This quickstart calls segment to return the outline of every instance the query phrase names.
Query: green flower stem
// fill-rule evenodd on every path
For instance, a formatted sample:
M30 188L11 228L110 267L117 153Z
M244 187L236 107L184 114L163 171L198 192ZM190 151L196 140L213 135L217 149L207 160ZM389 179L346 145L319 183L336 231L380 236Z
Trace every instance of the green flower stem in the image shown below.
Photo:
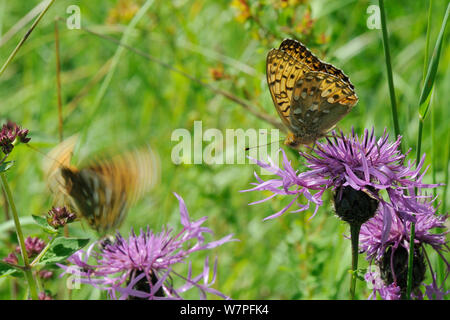
M405 299L409 300L411 296L413 277L413 266L414 250L415 228L415 224L416 223L412 222L410 228L410 237L409 241L410 243L409 250L408 267L407 282L406 295ZM426 83L429 66L428 67L429 53L430 34L431 26L431 22L432 0L430 0L428 10L427 30L426 39L425 50L424 65L422 83L424 90L426 87ZM426 114L425 112L422 116L420 112L422 102L428 104L427 111L431 102L430 98L429 100L422 101L423 91L422 91L419 103L419 122L417 142L416 161L416 168L419 163L421 156L421 151L422 139L423 127ZM434 149L434 139L432 139L432 145ZM434 138L434 131L432 135ZM415 192L417 195L417 188ZM434 165L433 170L434 172Z
M385 58L387 71L388 83L390 95L392 114L395 134L396 136L400 135L400 129L399 125L397 109L395 92L393 78L391 62L389 44L388 37L388 33L386 23L386 18L384 6L384 0L379 0L380 14L383 44L385 54Z
M415 232L415 223L411 221L410 230L409 248L408 265L407 282L406 295L405 300L409 300L411 296L413 271L414 246ZM420 160L421 146L423 126L423 119L419 117L419 125L418 134L417 147L416 164L416 168ZM417 193L417 188L414 192Z
M53 237L46 246L39 254L31 263L30 266L33 267L38 263L39 263L40 260L49 249L52 244L56 238L57 237Z
M31 296L32 300L37 300L38 298L36 283L31 270L28 257L26 250L24 238L20 223L19 218L15 204L4 172L3 171L0 175L8 203L11 209L13 218L15 224L15 228L18 240L21 250L22 257L24 262L24 272L28 283Z
M355 298L356 283L357 277L358 260L359 254L359 236L361 225L359 224L350 224L351 241L352 259L352 274L351 278L350 291L351 299L354 300Z
M415 223L412 222L410 228L410 238L409 240L410 244L409 248L408 265L407 284L406 295L405 300L410 300L412 288L413 267L414 249L415 228Z

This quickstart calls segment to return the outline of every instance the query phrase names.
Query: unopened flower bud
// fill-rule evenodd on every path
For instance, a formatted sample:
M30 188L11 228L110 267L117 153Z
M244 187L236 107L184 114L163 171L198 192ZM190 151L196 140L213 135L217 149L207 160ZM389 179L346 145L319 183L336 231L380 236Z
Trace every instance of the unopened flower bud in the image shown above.
M334 197L334 202L336 214L344 221L351 224L359 224L361 225L373 217L378 207L378 200L373 197L367 192L360 190L356 190L349 186L337 188Z
M409 257L408 250L401 246L396 247L398 248L389 247L381 259L380 264L381 276L386 284L390 284L394 282L400 287L402 293L406 292L407 285L408 263ZM423 282L425 275L426 267L422 250L417 246L414 247L413 267L412 286L412 290L416 289Z

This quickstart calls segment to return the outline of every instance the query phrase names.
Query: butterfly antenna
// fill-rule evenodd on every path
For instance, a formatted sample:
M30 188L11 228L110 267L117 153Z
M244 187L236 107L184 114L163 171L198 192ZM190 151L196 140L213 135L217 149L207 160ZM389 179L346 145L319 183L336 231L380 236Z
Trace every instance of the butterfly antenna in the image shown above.
M245 151L249 151L251 149L257 148L270 145L276 143L282 142L284 140L282 139L281 139L277 141L272 141L272 142L261 145L259 145L251 147L247 147L246 146Z
M30 143L25 144L25 145L36 152L37 152L42 155L56 162L62 166L67 166L58 160L50 156L39 149L31 145L30 144Z

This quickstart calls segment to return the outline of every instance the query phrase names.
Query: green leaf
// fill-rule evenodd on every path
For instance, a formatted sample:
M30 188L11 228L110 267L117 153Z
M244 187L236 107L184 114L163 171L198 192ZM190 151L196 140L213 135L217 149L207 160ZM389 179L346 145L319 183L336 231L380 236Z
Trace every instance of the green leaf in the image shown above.
M14 165L15 161L6 161L8 162L4 162L0 164L0 172L4 172L8 170Z
M9 275L14 276L18 273L22 273L21 272L12 266L0 260L0 277L8 276Z
M367 268L359 268L356 272L356 276L359 280L364 281L365 281L365 278L364 277L367 272Z
M58 232L56 229L49 225L46 219L40 216L32 215L33 220L46 232L49 233L54 234Z
M427 73L420 97L419 102L419 115L421 119L425 119L428 112L428 108L429 104L427 100L428 100L432 90L434 83L439 63L442 46L446 26L448 21L448 17L450 12L450 3L449 3L444 17L438 37L436 42L431 60L428 68Z
M0 224L0 239L1 239L7 236L9 231L14 231L15 229L15 225L13 220L9 220ZM27 217L20 217L19 219L21 226L30 225L32 225L34 223L33 219L29 216L25 216Z
M70 238L62 237L55 239L51 246L41 259L40 263L45 265L54 263L61 262L69 257L77 251L84 247L88 243L90 239Z

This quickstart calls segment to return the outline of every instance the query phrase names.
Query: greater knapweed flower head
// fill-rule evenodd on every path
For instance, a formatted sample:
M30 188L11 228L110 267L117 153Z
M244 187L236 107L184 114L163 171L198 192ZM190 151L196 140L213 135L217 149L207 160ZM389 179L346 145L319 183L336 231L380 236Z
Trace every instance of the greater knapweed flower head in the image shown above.
M47 217L47 221L49 225L55 228L59 228L62 227L67 224L73 222L76 218L76 214L71 212L64 206L62 207L52 207L52 209L48 212Z
M172 229L165 229L159 233L155 233L148 228L144 231L142 230L137 234L132 230L129 238L124 238L121 234L117 233L113 241L100 241L93 244L86 251L80 250L68 259L70 265L59 265L67 273L76 275L81 283L89 284L99 289L106 290L112 299L181 299L181 294L192 288L199 289L201 299L206 298L206 292L225 298L229 298L211 287L216 278L217 259L214 266L212 279L209 283L210 270L208 257L206 260L203 271L197 276L192 276L192 267L190 263L186 277L174 271L174 267L181 263L186 263L189 256L195 252L215 248L227 242L236 240L229 235L217 241L207 242L204 237L204 233L213 233L210 229L202 226L208 217L202 218L196 221L191 221L184 202L182 198L175 194L179 201L182 229L179 233L174 234ZM184 283L179 287L175 287L175 278L181 279Z
M379 276L381 283L376 290L394 287L399 288L399 298L406 293L408 266L408 261L410 246L410 238L411 222L407 220L402 220L399 214L390 215L390 222L389 233L385 234L386 209L381 207L376 215L361 227L359 240L361 250L367 254L367 259L373 264L379 267L380 271ZM415 298L423 296L420 288L423 283L428 265L433 281L432 285L427 286L427 297L432 290L437 297L444 294L437 285L435 276L428 259L425 248L426 244L437 252L447 267L447 277L450 266L443 253L449 251L446 240L445 222L447 215L438 215L433 205L434 199L423 195L419 192L417 196L422 201L417 201L415 205L421 207L415 218L415 230L413 260L412 287ZM381 297L385 299L382 291L378 291Z
M392 143L388 141L389 136L386 131L381 138L376 138L373 128L370 133L366 129L362 137L358 137L353 130L347 137L342 133L332 132L332 138L327 138L325 143L317 142L314 149L310 148L312 153L300 152L300 156L306 160L306 170L302 172L293 168L285 153L281 150L283 157L283 168L279 168L271 160L267 163L255 159L258 165L280 177L265 181L255 174L258 182L254 188L245 191L267 190L273 193L270 197L253 203L258 203L266 201L277 195L283 195L292 197L292 201L280 211L266 218L269 219L283 215L295 202L300 208L292 212L307 211L311 203L316 205L313 217L319 206L323 205L322 196L325 190L330 189L335 192L335 200L341 202L343 195L348 195L346 201L340 209L345 213L341 218L347 221L356 221L361 224L374 215L376 207L381 206L391 215L398 212L406 220L414 220L413 215L420 213L423 208L415 205L417 199L411 191L415 188L429 188L439 186L421 183L424 173L421 174L424 156L416 168L414 162L405 162L406 154L402 154L399 148L401 137ZM351 216L347 215L352 212L347 207L365 198L360 215L355 213ZM302 195L307 203L303 205L297 201ZM383 198L381 191L387 194L388 199ZM390 221L388 215L385 222ZM338 206L342 204L335 201Z
M12 150L17 142L27 143L31 140L27 137L29 130L20 128L17 124L11 121L9 121L3 125L0 131L0 148L4 154L9 154Z

